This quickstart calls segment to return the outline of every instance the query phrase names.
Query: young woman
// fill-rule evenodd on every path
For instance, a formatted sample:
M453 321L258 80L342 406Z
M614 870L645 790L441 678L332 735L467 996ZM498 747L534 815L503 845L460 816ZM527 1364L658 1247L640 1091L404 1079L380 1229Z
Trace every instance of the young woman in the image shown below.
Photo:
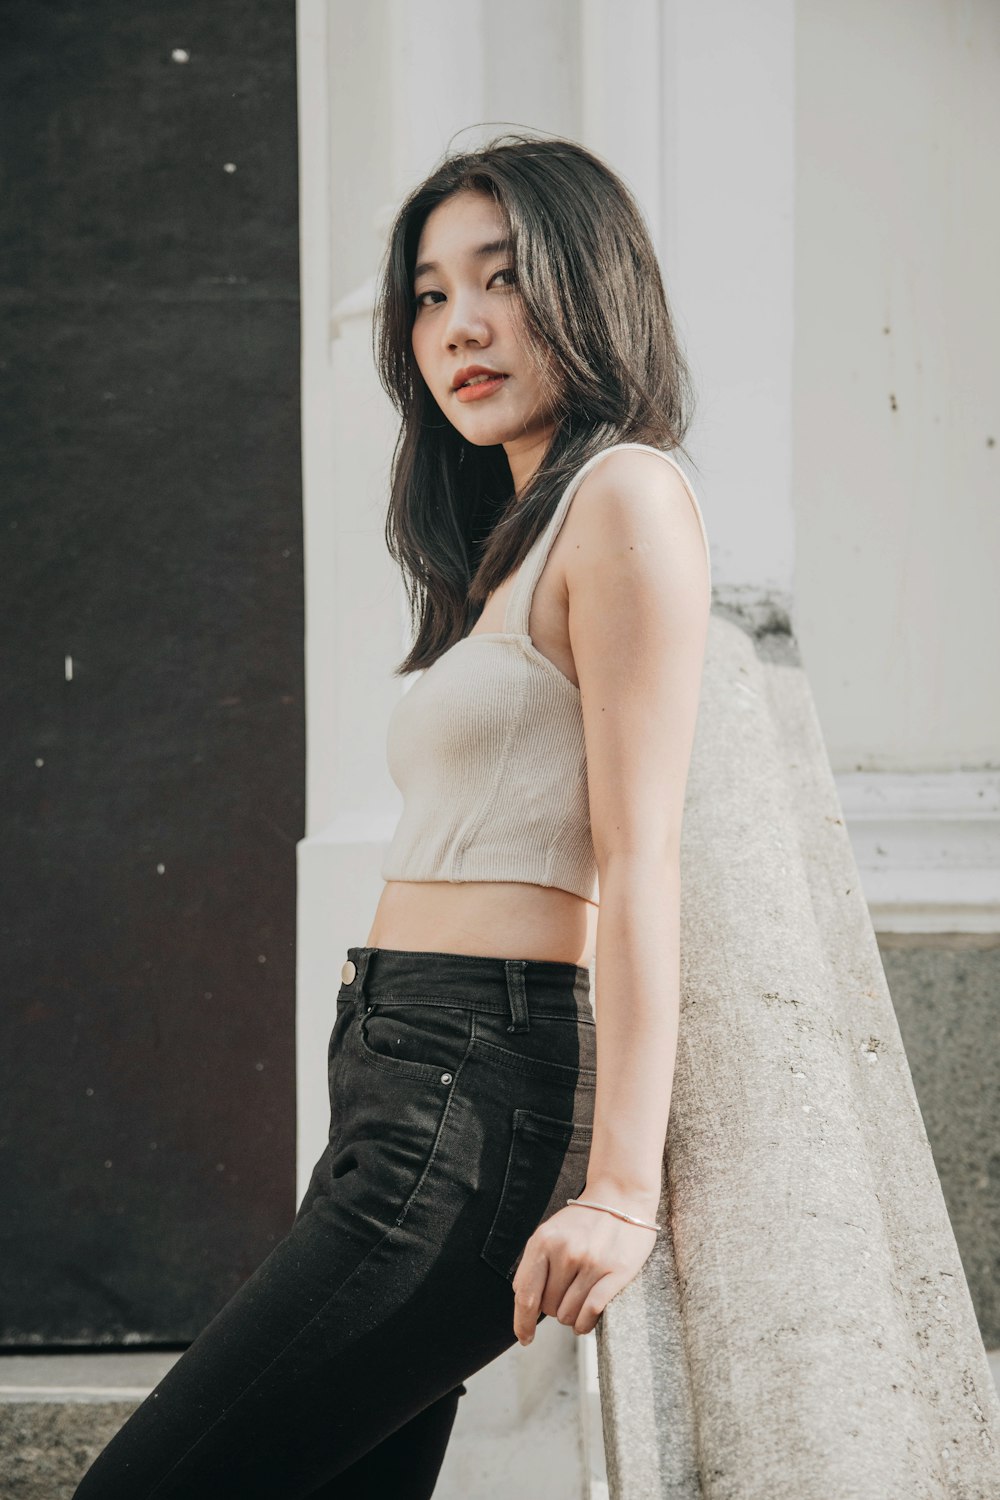
M448 158L403 203L389 236L375 326L379 372L401 414L386 538L403 574L417 628L400 675L422 669L389 722L389 767L403 794L404 810L381 869L386 882L364 945L348 947L329 1046L330 1134L289 1233L194 1342L89 1469L78 1500L240 1500L431 1496L466 1379L551 1316L584 1334L653 1250L679 1015L679 840L710 606L708 545L696 499L673 458L687 426L688 382L647 231L629 190L596 156L564 139L501 137L482 149Z

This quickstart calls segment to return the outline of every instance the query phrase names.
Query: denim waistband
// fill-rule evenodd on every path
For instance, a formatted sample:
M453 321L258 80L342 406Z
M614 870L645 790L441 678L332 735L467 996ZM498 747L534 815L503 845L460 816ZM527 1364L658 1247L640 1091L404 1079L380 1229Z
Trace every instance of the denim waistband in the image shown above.
M437 999L453 1005L495 1014L512 1013L516 1022L521 1015L553 1016L593 1022L594 1016L590 995L590 969L570 962L521 959L360 946L351 946L346 951L357 972L347 987L373 1002L378 999L416 1002Z

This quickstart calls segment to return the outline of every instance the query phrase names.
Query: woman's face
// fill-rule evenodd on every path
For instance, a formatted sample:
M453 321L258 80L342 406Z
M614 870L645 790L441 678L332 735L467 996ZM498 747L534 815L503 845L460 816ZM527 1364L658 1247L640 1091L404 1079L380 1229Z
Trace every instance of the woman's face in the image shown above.
M415 307L412 335L413 354L423 379L444 414L466 440L478 446L504 445L517 492L521 491L543 455L556 425L537 374L530 366L519 341L524 339L520 296L514 284L513 253L503 245L506 230L500 211L489 194L464 189L439 204L426 218L418 244L413 289ZM458 391L456 381L477 365L500 373L504 378L481 382L481 395L475 386Z

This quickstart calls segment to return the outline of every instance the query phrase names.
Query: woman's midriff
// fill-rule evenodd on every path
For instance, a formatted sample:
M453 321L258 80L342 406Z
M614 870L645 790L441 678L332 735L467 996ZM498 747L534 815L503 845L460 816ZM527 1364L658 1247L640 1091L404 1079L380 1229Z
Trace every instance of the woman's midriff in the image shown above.
M365 946L421 952L427 951L575 963L589 968L593 961L597 928L598 906L575 894L561 889L520 882L386 881Z

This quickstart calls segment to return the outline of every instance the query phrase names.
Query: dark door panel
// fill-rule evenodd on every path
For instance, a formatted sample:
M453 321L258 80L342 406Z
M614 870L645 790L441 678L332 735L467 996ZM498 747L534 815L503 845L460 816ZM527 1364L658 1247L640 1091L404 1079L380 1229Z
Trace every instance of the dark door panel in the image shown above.
M302 833L304 791L303 640L294 4L127 6L89 3L2 5L8 41L0 52L3 159L0 510L3 573L0 1110L0 1342L10 1347L188 1342L287 1229L295 1208L294 984L295 846Z

